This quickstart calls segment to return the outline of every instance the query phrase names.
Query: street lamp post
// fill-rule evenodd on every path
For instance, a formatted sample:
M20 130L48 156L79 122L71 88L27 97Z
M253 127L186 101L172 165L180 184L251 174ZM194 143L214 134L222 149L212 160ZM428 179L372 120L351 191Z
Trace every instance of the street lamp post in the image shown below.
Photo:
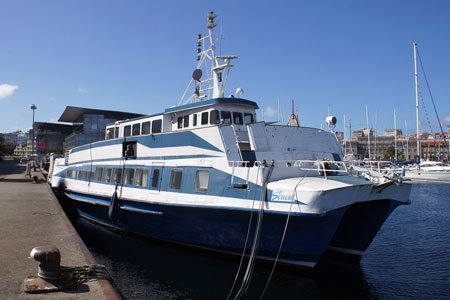
M32 130L32 140L31 138L32 144L32 152L31 154L33 157L34 153L34 135L35 131L34 124L34 119L35 111L37 108L38 107L34 104L32 104L31 108L33 112Z

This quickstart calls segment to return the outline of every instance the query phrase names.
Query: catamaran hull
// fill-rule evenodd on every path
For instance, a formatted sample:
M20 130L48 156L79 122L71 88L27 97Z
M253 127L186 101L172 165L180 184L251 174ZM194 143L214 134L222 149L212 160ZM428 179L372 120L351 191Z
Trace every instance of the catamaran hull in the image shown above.
M90 196L72 193L65 193L76 207L80 216L108 226L116 227L126 231L140 234L146 236L197 247L238 255L242 254L248 230L250 217L252 223L246 249L246 256L250 253L253 242L258 216L258 211L254 210L253 214L248 210L174 205L157 204L120 200L120 207L117 213L117 218L113 223L108 216L109 200L96 198ZM281 252L278 261L287 264L309 267L314 267L328 246L347 208L344 207L324 214L291 214ZM277 256L287 219L287 214L264 212L261 233L257 253L258 259L274 260Z
M391 213L400 205L408 203L395 200L378 200L356 203L350 206L348 210L345 213L334 236L329 245L328 249L345 255L354 256L354 258L359 259L369 246L384 223Z

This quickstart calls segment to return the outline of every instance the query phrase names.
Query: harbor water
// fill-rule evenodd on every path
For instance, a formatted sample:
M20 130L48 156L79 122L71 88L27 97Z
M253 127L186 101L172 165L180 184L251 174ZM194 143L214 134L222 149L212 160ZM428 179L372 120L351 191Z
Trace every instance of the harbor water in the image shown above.
M450 184L414 184L411 193L411 205L398 207L386 222L363 257L359 264L340 261L329 258L320 264L312 272L278 266L262 299L450 299ZM239 264L239 257L232 257L175 245L127 234L111 231L83 220L78 220L75 225L79 233L98 263L105 265L112 274L117 284L127 299L226 299L235 279ZM259 299L264 289L272 268L272 264L258 262L256 266L249 288L243 299ZM242 277L236 280L235 291L242 284ZM244 260L244 271L247 264Z

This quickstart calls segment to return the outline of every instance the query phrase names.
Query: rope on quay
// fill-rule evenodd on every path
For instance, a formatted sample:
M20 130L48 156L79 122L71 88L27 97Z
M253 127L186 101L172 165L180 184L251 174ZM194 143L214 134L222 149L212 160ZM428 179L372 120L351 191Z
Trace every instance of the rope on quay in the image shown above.
M118 294L121 299L126 299L125 298L115 283L113 278L108 271L105 266L96 264L82 266L78 267L64 266L50 266L41 264L38 268L38 276L43 279L48 280L58 280L77 283L84 283L93 280L97 280L102 279L107 280Z
M53 292L72 289L76 288L79 284L94 280L107 280L116 292L120 299L124 300L125 298L121 292L108 271L105 266L96 264L86 265L78 267L74 266L60 266L61 256L58 247L47 245L49 246L39 246L32 249L30 256L40 263L38 270L38 274L36 275L26 277L23 284L24 291L28 293L38 293Z

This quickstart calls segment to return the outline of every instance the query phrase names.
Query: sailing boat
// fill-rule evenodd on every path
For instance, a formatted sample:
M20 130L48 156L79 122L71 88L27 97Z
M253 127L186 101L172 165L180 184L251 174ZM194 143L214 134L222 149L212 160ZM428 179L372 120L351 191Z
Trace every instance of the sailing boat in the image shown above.
M450 166L446 165L442 162L425 161L421 162L413 168L408 169L404 170L403 175L404 180L415 182L437 182L450 183ZM419 138L420 134L419 111L419 92L418 88L419 86L418 81L417 58L418 55L417 50L417 44L413 42L414 48L415 79L416 103L416 107L417 151L417 155L420 159L420 140Z

